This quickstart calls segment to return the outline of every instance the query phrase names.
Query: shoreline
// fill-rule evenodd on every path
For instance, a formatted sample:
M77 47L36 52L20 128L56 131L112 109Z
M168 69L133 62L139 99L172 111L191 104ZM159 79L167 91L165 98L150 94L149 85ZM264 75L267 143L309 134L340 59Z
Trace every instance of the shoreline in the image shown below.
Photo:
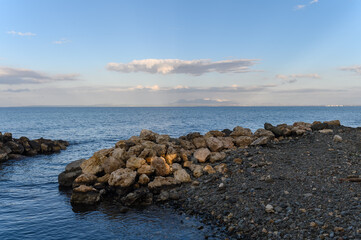
M330 187L337 188L336 197L351 194L348 200L342 199L345 205L340 207L354 206L356 210L350 210L354 218L358 217L356 211L361 209L360 200L360 184L349 179L359 179L361 162L356 160L360 157L360 146L354 149L349 139L359 142L361 134L360 128L350 128L341 126L339 121L317 122L311 124L298 122L291 126L283 124L276 126L265 124L265 129L260 129L253 133L248 129L237 126L234 130L211 131L203 136L198 133L191 133L176 140L144 129L139 136L119 141L114 148L99 151L87 160L79 160L68 165L65 172L59 175L59 185L74 188L71 200L73 205L94 205L104 197L114 199L123 204L125 208L158 204L171 206L190 215L200 215L206 220L225 228L231 238L297 238L308 237L331 238L335 236L360 236L361 228L359 222L353 223L352 216L342 224L334 225L323 220L328 216L316 217L310 207L316 208L319 214L341 215L329 206L338 200L325 190ZM341 149L353 162L342 173L343 165L338 163L339 159L333 159ZM334 172L332 178L321 170L341 166L338 175ZM317 206L310 199L322 206L321 196L332 198L331 204L325 204L325 209ZM344 190L340 185L354 188L354 192L350 193ZM330 166L321 164L332 159ZM293 222L301 224L289 229ZM355 153L350 157L345 153ZM349 224L352 228L347 228L344 224ZM308 185L314 185L309 190Z

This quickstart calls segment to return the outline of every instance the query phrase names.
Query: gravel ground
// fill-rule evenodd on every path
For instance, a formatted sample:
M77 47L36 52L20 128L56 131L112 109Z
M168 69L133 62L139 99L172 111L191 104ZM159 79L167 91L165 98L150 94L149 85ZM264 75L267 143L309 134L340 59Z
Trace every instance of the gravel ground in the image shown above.
M227 166L228 171L223 174L219 173L204 175L191 184L183 184L177 189L180 199L166 203L187 214L202 216L205 224L213 224L222 227L230 239L361 239L361 182L357 182L361 176L361 128L336 127L333 133L326 134L315 131L298 138L284 139L277 144L260 147L252 147L228 152L228 157L223 161ZM342 141L336 143L333 139L335 134L342 136Z

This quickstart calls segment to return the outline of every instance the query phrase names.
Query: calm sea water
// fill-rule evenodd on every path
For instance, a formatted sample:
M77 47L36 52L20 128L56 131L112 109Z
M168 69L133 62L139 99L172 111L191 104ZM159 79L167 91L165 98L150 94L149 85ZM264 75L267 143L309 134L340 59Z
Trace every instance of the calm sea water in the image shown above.
M173 210L151 207L144 210L133 210L125 214L120 213L116 205L102 204L96 210L79 212L73 210L69 202L69 194L58 190L57 176L69 162L82 158L88 158L97 150L112 147L117 140L126 139L134 135L138 135L141 129L146 128L162 134L167 134L176 137L195 131L204 133L210 130L232 128L238 125L253 129L262 128L265 121L275 124L299 121L311 122L315 120L328 120L339 119L343 125L356 127L361 125L361 107L342 107L338 108L316 107L197 107L193 108L0 108L0 132L12 132L14 137L44 138L68 140L71 144L67 150L57 154L45 156L38 156L16 161L10 160L0 165L0 239L163 239L202 239L213 231L208 225L200 231L196 228L202 224L196 219L176 214Z

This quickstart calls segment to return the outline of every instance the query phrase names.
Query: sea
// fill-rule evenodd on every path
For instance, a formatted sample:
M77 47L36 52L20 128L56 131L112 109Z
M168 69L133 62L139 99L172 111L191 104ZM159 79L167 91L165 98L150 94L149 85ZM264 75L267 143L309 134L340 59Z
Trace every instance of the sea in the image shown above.
M246 127L254 131L268 122L275 125L283 123L291 124L297 121L312 122L339 119L344 126L361 127L361 107L184 107L115 108L91 107L21 107L17 108L0 108L0 133L11 132L15 138L25 136L31 139L41 138L62 139L70 142L70 146L59 154L40 155L19 160L9 160L0 164L0 240L13 239L183 239L204 239L209 236L217 236L214 232L218 230L207 224L202 223L202 219L177 213L174 209L153 206L143 209L134 209L122 214L117 204L101 204L96 208L89 210L73 209L70 203L70 193L58 189L57 175L63 171L67 164L77 159L88 158L96 151L114 146L117 141L139 134L142 129L149 129L160 134L168 134L173 137L178 137L191 132L199 132L203 134L211 130L233 129L236 125Z

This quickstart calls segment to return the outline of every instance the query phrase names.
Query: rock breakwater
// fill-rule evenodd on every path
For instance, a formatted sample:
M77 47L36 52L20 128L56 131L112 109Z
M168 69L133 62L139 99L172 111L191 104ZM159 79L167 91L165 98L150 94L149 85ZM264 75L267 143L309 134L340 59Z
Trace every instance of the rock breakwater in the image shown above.
M59 140L53 140L41 138L35 140L31 140L26 137L21 137L18 139L13 138L11 133L6 133L2 134L0 131L0 163L5 161L9 159L17 159L22 158L26 156L34 156L40 154L50 154L54 153L59 152L66 149L69 144L67 141Z
M360 177L360 145L361 130L341 126L340 121L336 121L310 123L298 122L292 125L282 124L276 126L266 123L263 129L259 129L253 133L250 129L237 126L233 130L211 131L205 134L193 133L177 138L157 134L149 130L142 130L139 136L117 142L113 148L100 150L87 160L82 160L69 164L64 172L59 175L59 182L61 186L74 188L71 198L72 204L91 205L109 197L115 199L126 207L149 205L153 203L171 205L188 214L202 215L207 222L217 224L225 228L231 237L240 238L293 239L338 236L359 236L361 226L358 221L360 206L360 185L355 185ZM347 211L346 218L339 221L332 219L331 214L339 216L341 211Z

